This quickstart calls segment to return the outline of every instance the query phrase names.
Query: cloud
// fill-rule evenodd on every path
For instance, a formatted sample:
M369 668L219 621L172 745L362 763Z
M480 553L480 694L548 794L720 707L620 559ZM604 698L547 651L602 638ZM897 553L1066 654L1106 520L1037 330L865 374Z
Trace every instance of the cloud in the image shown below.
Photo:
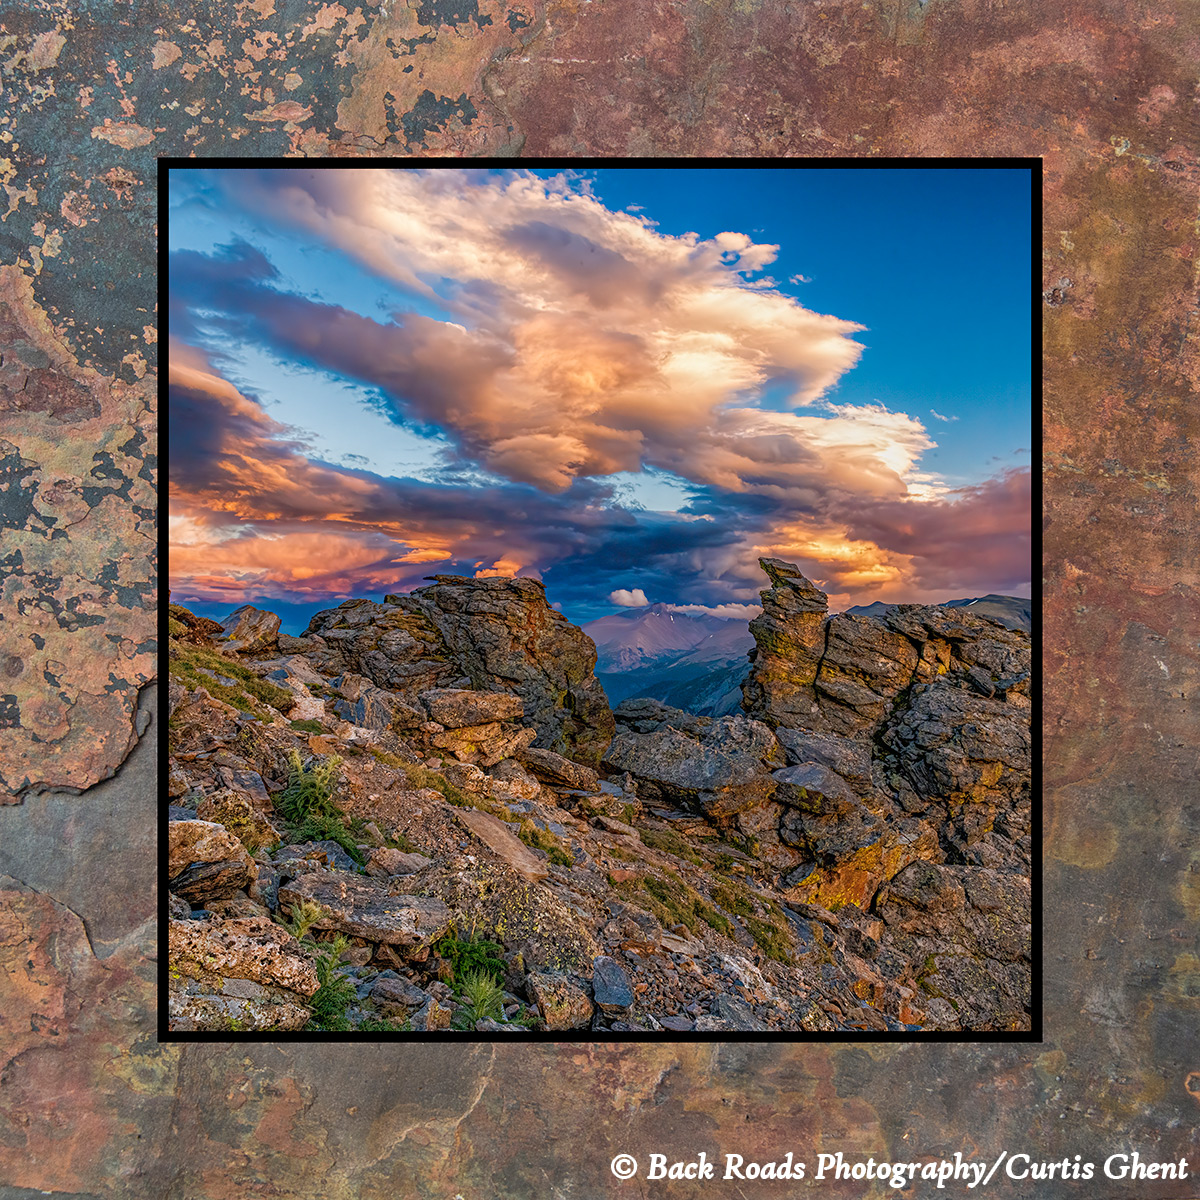
M633 590L619 589L610 592L607 598L612 603L622 607L645 607L650 603L642 589L638 588Z
M930 409L931 415L937 419L944 422L958 421L958 416L946 416L937 412L936 410Z
M673 604L667 606L670 611L698 615L706 615L724 619L751 620L758 616L762 610L761 605L729 603L720 605L705 605L695 604L677 605Z
M240 172L212 175L229 200L262 216L299 225L411 292L436 300L453 319L442 321L406 312L382 322L281 292L278 277L254 248L234 244L211 257L183 251L170 260L171 289L184 320L266 344L277 353L379 388L394 420L438 425L462 459L508 478L559 491L577 477L602 476L675 461L696 430L717 443L733 438L721 410L770 380L790 386L794 406L815 405L861 355L854 321L811 312L754 276L779 249L728 230L708 240L664 235L635 213L609 211L596 198L571 191L569 183L512 173L499 179L469 170L377 172Z
M792 557L839 596L913 599L940 588L1003 590L1003 581L1028 578L1030 490L1011 475L955 491L922 469L922 455L936 444L918 418L877 405L841 403L831 391L862 354L855 321L811 311L758 275L779 249L729 229L709 238L665 235L636 212L610 212L571 174L547 180L521 172L406 168L392 171L240 171L208 173L210 196L356 259L423 308L370 316L289 291L267 255L243 240L206 254L180 251L170 259L171 373L172 584L208 594L341 596L414 587L432 572L539 575L569 612L604 603L603 583L615 573L635 586L616 590L606 603L645 606L647 595L669 596L687 610L747 615L764 583L757 556ZM442 469L436 482L374 474L355 455L323 463L305 433L274 418L251 392L234 388L222 373L239 345L370 387L375 411L398 425L438 434ZM685 483L689 502L676 514L623 507L616 478L646 468L670 473ZM787 389L785 412L757 406L767 383Z
M812 282L814 278L801 274L797 274L789 276L789 282L796 285Z

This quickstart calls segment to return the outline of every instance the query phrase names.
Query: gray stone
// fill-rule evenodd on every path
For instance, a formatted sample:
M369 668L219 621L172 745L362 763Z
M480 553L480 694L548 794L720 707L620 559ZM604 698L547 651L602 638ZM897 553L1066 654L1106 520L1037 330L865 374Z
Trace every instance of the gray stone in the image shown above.
M318 869L302 875L279 888L280 904L290 906L310 901L320 904L326 915L315 924L315 928L339 931L374 942L403 946L423 946L437 939L450 926L451 914L446 905L437 898L392 894L388 888L362 877Z
M605 1013L617 1013L627 1011L632 1005L635 999L628 973L610 956L598 956L593 963L593 997L597 1006Z

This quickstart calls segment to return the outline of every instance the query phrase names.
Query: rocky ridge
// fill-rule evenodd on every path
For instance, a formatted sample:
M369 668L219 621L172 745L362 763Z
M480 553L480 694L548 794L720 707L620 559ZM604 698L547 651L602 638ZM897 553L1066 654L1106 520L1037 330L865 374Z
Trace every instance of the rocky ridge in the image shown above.
M171 607L169 842L171 1024L174 1029L458 1029L492 1037L535 1029L618 1035L635 1030L877 1032L1026 1029L1029 1025L1029 636L961 611L903 606L880 619L828 615L823 594L791 565L764 559L769 579L742 714L710 719L644 699L609 708L593 676L595 650L529 580L441 577L410 595L349 603L315 616L302 638L283 636L273 615L244 607L220 625Z

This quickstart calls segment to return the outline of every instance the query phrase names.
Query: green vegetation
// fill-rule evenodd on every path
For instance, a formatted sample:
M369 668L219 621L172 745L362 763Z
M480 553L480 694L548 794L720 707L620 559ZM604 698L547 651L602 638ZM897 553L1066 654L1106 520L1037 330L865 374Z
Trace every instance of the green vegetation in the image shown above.
M747 928L758 945L768 957L785 964L791 962L794 946L787 920L775 904L769 902L766 906L768 914L766 920L747 916L745 920Z
M530 846L545 851L551 862L558 865L571 866L575 859L563 848L559 839L547 830L542 830L531 820L525 819L521 823L518 835L521 841Z
M302 720L295 720L290 722L290 728L296 731L301 732L320 734L324 732L325 726L318 721L311 719L304 719Z
M701 921L726 936L732 936L733 928L729 920L682 880L675 872L663 868L661 877L649 874L616 884L609 876L609 882L616 890L647 909L668 929L681 924L692 932L696 932Z
M704 865L704 860L681 835L670 829L662 830L643 829L639 832L643 843L653 849L676 856L697 865Z
M417 788L429 788L440 792L449 803L458 807L484 807L470 798L440 773L429 769L419 764L397 763L405 772L410 785Z
M460 937L456 926L452 924L446 934L434 944L433 949L450 965L452 982L455 986L469 974L484 974L498 982L504 978L505 966L502 957L503 947L495 942L475 938L473 930L466 938Z
M169 673L190 690L203 686L213 697L266 721L270 717L262 706L267 705L285 713L294 706L294 698L290 692L256 676L244 666L213 651L180 642L174 633L169 639ZM220 676L234 682L224 684L215 676Z
M297 939L304 939L315 924L325 915L325 911L321 905L314 901L306 900L292 907L289 920L285 922L279 922Z
M747 888L727 879L712 890L713 901L727 912L740 917L757 944L768 957L784 963L791 962L794 944L786 917L776 903L756 896Z
M746 889L730 881L719 884L713 889L712 896L713 900L727 912L743 917L751 915L756 911L750 895Z
M390 1019L374 1018L367 1018L362 1021L358 1027L358 1032L411 1032L411 1020L400 1023Z
M350 947L349 939L340 934L331 942L318 946L314 964L321 986L308 1002L313 1012L306 1030L345 1031L351 1028L345 1013L350 1004L357 999L357 992L352 982L344 976L336 973L342 955Z
M503 1020L503 991L493 976L485 971L467 971L456 984L456 990L463 1004L452 1020L453 1027L461 1029L473 1029L477 1021L486 1019Z
M337 770L343 760L334 754L312 769L305 769L298 751L292 749L289 753L289 778L287 786L275 799L275 807L289 827L291 837L296 841L332 840L342 847L361 868L365 860L344 822L343 814L333 799Z

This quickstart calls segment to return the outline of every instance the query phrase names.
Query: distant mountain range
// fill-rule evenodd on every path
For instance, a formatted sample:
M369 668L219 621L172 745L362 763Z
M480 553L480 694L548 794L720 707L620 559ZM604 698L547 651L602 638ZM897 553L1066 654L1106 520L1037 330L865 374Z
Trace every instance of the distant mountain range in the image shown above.
M632 696L649 696L691 711L716 716L740 707L740 683L748 668L747 651L755 644L745 621L673 611L670 605L656 604L606 616L581 627L598 646L597 678L601 681L612 705Z
M749 671L748 651L755 645L746 621L673 611L671 605L655 604L611 614L581 626L597 645L598 661L596 672L613 707L625 698L647 696L700 715L721 716L741 710L740 685ZM1032 600L992 594L982 597L945 601L944 607L962 607L998 621L1010 628L1031 631ZM897 606L878 602L845 610L853 615L878 616Z

